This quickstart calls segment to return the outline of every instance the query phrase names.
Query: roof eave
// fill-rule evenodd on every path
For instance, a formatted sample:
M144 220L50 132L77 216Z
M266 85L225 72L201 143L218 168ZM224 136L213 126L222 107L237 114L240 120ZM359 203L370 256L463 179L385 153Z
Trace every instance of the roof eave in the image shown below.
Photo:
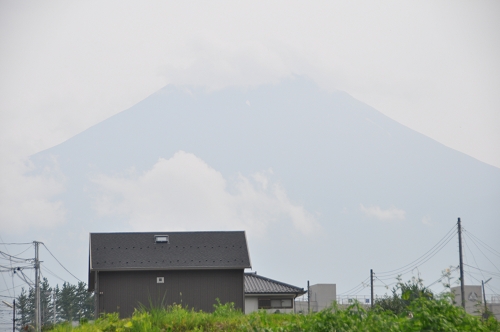
M263 296L261 295L270 296L276 296L289 295L300 296L308 292L304 291L301 291L303 292L278 292L280 293L272 292L245 292L245 296Z

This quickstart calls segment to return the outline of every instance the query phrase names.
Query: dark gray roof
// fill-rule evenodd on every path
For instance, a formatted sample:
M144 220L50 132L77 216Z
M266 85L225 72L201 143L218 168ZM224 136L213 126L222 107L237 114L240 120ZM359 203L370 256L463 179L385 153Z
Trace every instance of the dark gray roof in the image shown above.
M244 278L245 294L292 294L301 295L306 293L303 288L301 288L284 283L258 275L254 273L245 273Z
M240 230L231 232L159 232L137 233L90 233L90 244L89 271L104 270L130 270L201 269L242 269L251 267L245 232ZM170 243L155 243L155 235L168 235Z

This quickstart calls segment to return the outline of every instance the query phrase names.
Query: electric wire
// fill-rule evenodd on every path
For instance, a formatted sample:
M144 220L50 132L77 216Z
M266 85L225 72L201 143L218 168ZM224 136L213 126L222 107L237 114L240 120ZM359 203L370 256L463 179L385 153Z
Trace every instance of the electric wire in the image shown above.
M18 256L22 254L31 249L32 249L32 243L28 248L19 253L15 255L12 256Z
M12 296L0 295L0 297L9 298L16 298Z
M433 255L425 257L425 260L418 262L421 264L413 266L401 271L400 273L394 274L392 276L388 275L383 276L381 279L384 280L389 280L393 279L396 274L398 276L413 272L416 268L418 272L418 267L422 266L424 264L428 261L433 257L441 250L454 238L454 234L452 234L452 235L448 237L445 243L442 243L440 247L436 248L432 254Z
M499 257L500 257L500 252L499 252L484 242L476 236L469 231L468 231L464 229L464 230L467 234L475 239L482 245L491 252Z
M339 294L339 296L344 295L345 295L352 292L358 288L360 287L364 287L364 285L370 278L368 277L359 284L351 289L349 289L349 290Z
M69 282L60 277L45 266L43 266L42 269L49 273L51 275L61 280L61 281L69 283Z
M84 282L78 278L74 275L59 262L59 261L50 251L45 244L42 243L42 244L47 250L54 259L58 262L61 267L63 267L63 269L76 279L81 282Z
M21 269L21 273L16 273L17 276L23 281L27 284L29 285L27 286L34 287L35 285L35 283L24 274Z
M452 227L434 246L421 256L415 260L408 264L404 266L397 269L381 272L376 273L384 278L395 275L407 273L417 267L422 265L435 255L447 245L451 240L455 236L453 231L455 227Z
M485 272L491 275L498 277L500 277L500 273L496 272L494 272L478 268L478 267L471 266L467 264L463 264L474 269Z
M428 288L439 282L440 282L444 279L448 277L444 275L442 276L438 279L427 286L425 287ZM450 269L450 274L458 270L460 268L458 267L453 268L455 269Z
M375 275L375 279L376 279L382 282L385 286L381 286L384 287L387 289L389 289L389 285L395 284L396 282L393 283L388 285L383 281L380 279Z
M480 265L478 265L474 255L472 251L468 245L466 239L465 235L463 238L464 239L464 243L466 244L467 249L469 249L470 253L471 253L474 260L476 266L478 267ZM482 277L483 275L483 280L485 280L486 279L483 274L481 270Z
M485 255L477 245L473 239L469 237L472 241L473 243L476 247L487 260L500 272L500 271L496 265ZM476 265L478 266L477 262Z

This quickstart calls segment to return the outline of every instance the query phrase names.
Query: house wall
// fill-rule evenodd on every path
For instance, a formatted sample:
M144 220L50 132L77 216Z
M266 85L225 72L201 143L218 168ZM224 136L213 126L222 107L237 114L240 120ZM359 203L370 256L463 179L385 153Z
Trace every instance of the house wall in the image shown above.
M258 299L261 298L269 299L278 298L290 298L292 302L292 308L284 308L262 309L259 310L265 310L269 313L276 313L278 309L280 313L294 313L294 296L289 294L284 294L282 295L278 294L274 294L270 295L262 294L260 295L253 294L245 296L245 315L258 310Z
M99 271L98 276L98 303L97 314L105 312L119 312L120 317L130 317L135 309L141 304L148 306L152 304L156 306L178 304L211 313L217 297L221 303L233 302L236 308L244 310L244 284L243 269L239 270L194 270L172 271L119 271L107 272ZM157 283L157 277L164 277L164 283Z
M248 314L255 311L258 311L258 298L256 297L250 297L246 296L245 299L245 314Z

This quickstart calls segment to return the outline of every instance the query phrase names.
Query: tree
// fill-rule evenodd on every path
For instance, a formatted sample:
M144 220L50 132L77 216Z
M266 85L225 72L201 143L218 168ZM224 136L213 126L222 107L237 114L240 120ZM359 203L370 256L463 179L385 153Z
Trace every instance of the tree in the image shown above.
M32 318L35 313L31 312L32 307L26 290L22 287L21 293L16 300L16 326L20 329L25 326L31 323Z
M94 307L93 294L88 292L85 282L80 282L76 285L65 282L61 289L57 284L55 288L50 287L48 280L44 278L40 286L40 302L42 327L50 327L55 322L79 320L83 318L91 320L94 316ZM16 300L17 313L18 317L17 326L21 328L27 325L34 325L35 317L35 293L33 287L27 292L23 288L21 293Z
M40 286L40 304L41 322L42 326L51 325L53 317L51 313L52 301L52 289L49 284L47 278L43 278L43 280Z
M76 288L76 301L78 309L78 318L81 319L83 318L88 319L92 319L94 316L94 302L93 293L89 293L87 290L87 285L83 282L79 282Z
M399 275L397 278L398 281L396 285L392 290L392 296L386 296L375 301L375 308L392 311L394 314L398 315L406 313L408 306L417 299L424 298L431 300L435 297L432 291L425 287L422 282L422 279L413 277L412 279L405 283L404 283Z
M77 318L78 308L76 296L76 286L65 282L60 292L59 297L57 301L60 307L60 316L62 320L67 321L72 321Z

